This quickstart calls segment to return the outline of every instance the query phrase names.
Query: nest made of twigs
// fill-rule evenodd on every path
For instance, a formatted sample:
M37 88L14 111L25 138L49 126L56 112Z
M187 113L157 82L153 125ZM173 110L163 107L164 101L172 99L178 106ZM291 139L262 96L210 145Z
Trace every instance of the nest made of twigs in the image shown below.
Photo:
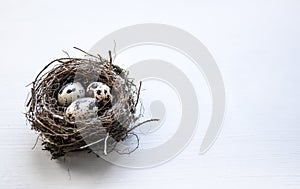
M134 125L137 120L136 111L136 106L138 101L140 88L137 88L132 79L129 79L127 71L100 56L95 58L62 58L54 60L44 67L32 83L31 96L27 105L28 109L26 113L27 120L31 123L32 128L40 133L44 149L49 151L54 159L64 155L69 152L93 148L95 149L95 144L106 154L113 150L118 142L123 141L131 134L139 138L130 131L141 124ZM57 100L58 93L61 87L70 82L79 81L85 88L90 83L95 81L104 83L111 88L111 92L114 97L110 105L101 112L98 117L91 120L69 122L65 116L66 107L60 106ZM135 149L138 147L138 142Z

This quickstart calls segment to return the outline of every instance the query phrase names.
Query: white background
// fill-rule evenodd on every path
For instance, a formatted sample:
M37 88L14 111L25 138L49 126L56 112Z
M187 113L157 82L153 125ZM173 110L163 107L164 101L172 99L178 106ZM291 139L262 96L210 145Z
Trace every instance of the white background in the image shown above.
M1 55L0 66L1 105L0 112L0 188L152 188L168 187L173 188L300 188L300 133L299 124L300 88L299 84L300 74L299 58L300 30L300 1L283 0L279 1L184 1L179 2L171 1L85 1L19 1L12 0L0 2L0 51ZM173 25L187 31L197 37L207 47L214 57L222 73L225 83L227 99L227 110L223 129L217 141L207 154L200 156L199 149L205 129L200 126L188 147L174 159L162 165L147 169L131 169L118 167L89 155L81 154L63 161L51 160L48 152L42 151L40 146L31 151L37 135L26 123L24 116L24 102L29 89L24 86L31 82L40 69L51 60L63 56L62 49L75 56L83 56L80 52L73 50L73 45L88 50L95 42L111 32L126 26L150 22Z

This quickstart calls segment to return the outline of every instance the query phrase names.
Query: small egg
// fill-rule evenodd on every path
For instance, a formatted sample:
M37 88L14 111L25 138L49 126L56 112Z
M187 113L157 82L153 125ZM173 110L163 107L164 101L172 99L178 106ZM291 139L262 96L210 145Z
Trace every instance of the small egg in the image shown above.
M113 98L111 94L110 88L105 84L101 82L92 82L87 88L87 93L91 95L92 97L97 99L99 103L106 103L110 101L112 101Z
M71 104L74 101L85 96L85 91L82 85L78 82L71 82L65 85L59 90L58 95L58 104L62 106L67 106Z
M78 121L91 119L96 117L99 109L97 100L95 98L85 97L86 98L81 98L76 100L69 105L66 111L66 118L71 121Z

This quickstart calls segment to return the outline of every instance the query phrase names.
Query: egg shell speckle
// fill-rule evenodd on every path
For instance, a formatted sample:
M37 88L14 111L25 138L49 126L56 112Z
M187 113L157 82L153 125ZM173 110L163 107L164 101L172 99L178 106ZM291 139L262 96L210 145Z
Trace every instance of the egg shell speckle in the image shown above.
M68 120L73 121L78 121L91 119L97 117L98 112L99 108L98 107L99 105L96 99L95 98L91 98L87 97L85 98L81 98L76 100L70 104L66 111L66 116Z
M78 82L70 82L62 87L58 93L58 104L62 106L67 106L71 104L74 101L85 96L85 91L82 85Z
M111 91L109 87L105 84L101 82L92 82L87 88L87 93L88 93L98 100L98 102L107 102L112 101L113 97L111 94Z

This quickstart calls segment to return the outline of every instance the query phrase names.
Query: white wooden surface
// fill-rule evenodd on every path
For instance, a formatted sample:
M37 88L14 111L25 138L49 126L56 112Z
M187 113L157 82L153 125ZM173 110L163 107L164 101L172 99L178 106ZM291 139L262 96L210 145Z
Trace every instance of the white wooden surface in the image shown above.
M184 1L180 2L155 0L147 2L135 1L95 1L91 2L59 1L20 1L15 0L0 2L0 42L1 58L0 81L1 91L0 95L2 103L0 110L0 188L156 188L161 187L182 188L300 188L300 136L299 121L300 91L299 84L300 74L299 63L300 33L300 2L291 0L283 1ZM73 55L81 56L79 52L70 50L74 45L88 50L97 40L115 30L125 26L146 22L155 22L173 25L192 33L204 43L213 55L223 75L227 94L227 112L222 132L213 148L206 155L200 156L198 152L205 128L200 125L189 146L174 159L162 165L148 169L128 169L115 166L87 154L79 154L75 157L67 157L65 162L50 160L50 155L39 147L31 151L36 135L26 123L23 113L25 97L30 88L23 87L29 83L45 63L62 55L61 50L67 50Z

